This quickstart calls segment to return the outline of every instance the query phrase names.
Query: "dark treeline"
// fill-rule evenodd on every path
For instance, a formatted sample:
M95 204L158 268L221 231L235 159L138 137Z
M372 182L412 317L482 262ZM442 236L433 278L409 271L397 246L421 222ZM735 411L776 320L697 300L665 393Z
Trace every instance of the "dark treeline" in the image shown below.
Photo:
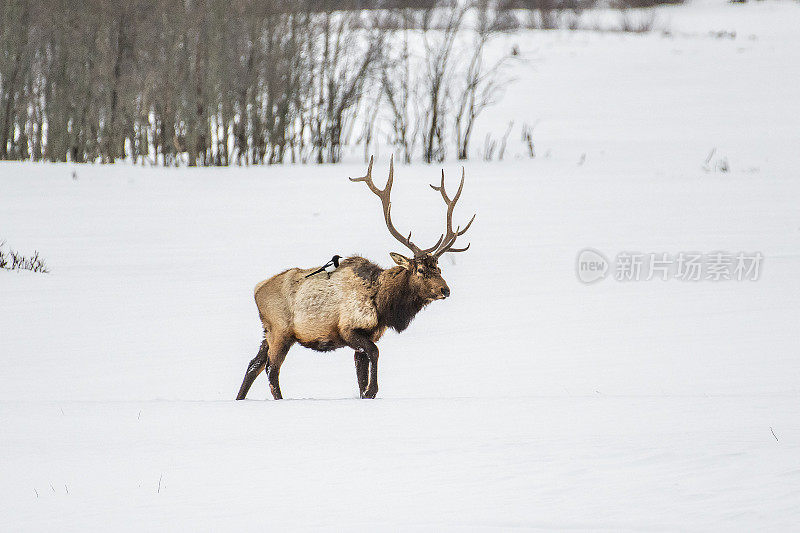
M309 3L305 10L292 3L257 0L69 0L4 0L0 34L0 159L113 162L117 159L150 157L155 164L177 164L179 155L189 165L257 164L304 160L333 163L339 159L342 136L363 93L365 83L381 52L384 32L363 26L360 12L337 13L320 9L320 2Z
M448 151L466 160L476 117L495 101L504 82L500 67L517 53L510 51L490 61L483 54L493 34L518 27L514 1L492 0L321 0L4 0L0 5L0 159L114 163L120 159L160 165L218 165L340 161L343 145L361 143L366 153L381 134L406 163L416 157L427 162L444 160ZM527 10L551 12L552 0L530 0L522 8ZM569 0L559 1L560 9L576 9Z

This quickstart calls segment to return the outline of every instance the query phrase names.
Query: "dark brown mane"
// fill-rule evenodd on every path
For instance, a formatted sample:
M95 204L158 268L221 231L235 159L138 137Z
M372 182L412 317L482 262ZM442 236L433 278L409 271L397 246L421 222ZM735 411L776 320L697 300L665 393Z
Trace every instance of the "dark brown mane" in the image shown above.
M379 324L401 332L407 328L413 319L428 302L420 294L409 287L411 272L406 269L398 266L383 272L376 300L376 305L378 313Z
M370 286L375 288L376 292L375 301L378 314L379 327L388 327L400 332L406 329L417 314L428 302L416 291L409 286L411 274L409 270L398 266L390 269L384 269L365 258L358 256L352 256L342 261L341 266L351 268L356 275Z

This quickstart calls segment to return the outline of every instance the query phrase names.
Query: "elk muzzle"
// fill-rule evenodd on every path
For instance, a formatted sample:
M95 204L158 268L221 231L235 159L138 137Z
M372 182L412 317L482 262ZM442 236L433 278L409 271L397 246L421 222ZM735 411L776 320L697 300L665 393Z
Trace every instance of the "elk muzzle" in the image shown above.
M442 286L437 289L434 289L432 298L435 300L444 299L450 296L451 291L447 285Z

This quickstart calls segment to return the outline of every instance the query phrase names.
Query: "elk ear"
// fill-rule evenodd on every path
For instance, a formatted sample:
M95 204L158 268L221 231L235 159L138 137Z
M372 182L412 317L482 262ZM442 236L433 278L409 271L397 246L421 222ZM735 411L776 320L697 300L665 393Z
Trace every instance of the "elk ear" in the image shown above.
M394 252L390 252L390 257L394 260L396 264L408 270L412 270L411 260L400 254Z

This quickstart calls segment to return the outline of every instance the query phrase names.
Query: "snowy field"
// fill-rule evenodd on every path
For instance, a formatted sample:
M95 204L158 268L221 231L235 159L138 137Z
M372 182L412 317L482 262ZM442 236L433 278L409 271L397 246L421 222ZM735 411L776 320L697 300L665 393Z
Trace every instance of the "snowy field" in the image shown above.
M791 530L800 522L800 193L797 156L800 143L800 4L764 2L739 6L719 2L661 9L658 21L671 35L532 32L507 37L526 57L501 103L486 114L475 139L501 136L508 122L535 124L536 159L528 159L516 133L502 162L469 161L457 219L479 213L469 235L472 249L441 261L453 295L425 309L406 332L382 339L378 399L359 400L351 350L321 354L295 346L281 369L282 402L273 401L261 376L244 402L232 401L262 336L251 287L287 267L320 265L334 254L363 254L388 267L390 250L400 250L384 228L377 199L345 178L363 174L365 166L354 154L341 166L202 169L147 169L128 166L0 164L0 238L21 252L41 251L50 274L0 272L0 531L392 530ZM586 286L576 279L576 255L587 246L605 253L760 252L764 256L758 281L605 280ZM426 185L437 180L439 166L398 166L392 210L396 224L435 241L443 221L441 201ZM450 160L443 165L453 189L461 168ZM389 166L385 148L376 160L376 182Z

